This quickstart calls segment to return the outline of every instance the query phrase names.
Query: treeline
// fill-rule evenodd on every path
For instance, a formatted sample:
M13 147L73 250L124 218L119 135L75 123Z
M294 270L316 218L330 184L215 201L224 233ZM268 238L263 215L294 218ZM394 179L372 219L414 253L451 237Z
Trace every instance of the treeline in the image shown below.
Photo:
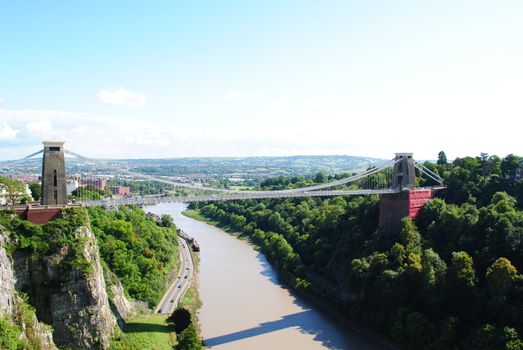
M502 159L494 156L466 157L448 163L441 152L437 164L426 163L445 179L449 187L425 205L416 222L405 218L396 232L387 232L378 228L378 197L349 197L292 199L203 203L195 206L204 215L250 236L260 247L289 283L299 290L322 297L353 320L391 338L406 349L523 349L523 276L523 213L520 209L523 203L523 182L519 178L521 158L511 155ZM270 187L277 189L279 180L271 180ZM282 183L283 188L293 184Z
M147 216L144 211L136 207L120 207L118 211L110 211L97 207L89 207L88 212L92 230L98 240L102 260L107 266L120 280L124 288L131 297L148 303L151 308L158 302L165 288L166 279L173 267L177 256L178 248L176 229L172 220L167 216L162 217L162 220L157 222L154 218Z

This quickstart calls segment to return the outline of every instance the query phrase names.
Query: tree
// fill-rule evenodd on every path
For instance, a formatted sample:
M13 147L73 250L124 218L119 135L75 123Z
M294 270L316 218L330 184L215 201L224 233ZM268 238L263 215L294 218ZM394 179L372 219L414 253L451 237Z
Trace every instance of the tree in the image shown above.
M161 216L161 225L164 227L172 227L174 226L174 222L172 216L168 214L164 214L162 215Z
M509 260L503 257L500 257L488 268L486 274L486 278L489 290L492 294L500 296L506 294L510 288L517 275L517 269L513 266Z
M24 183L8 178L4 177L0 177L0 189L3 187L5 190L7 203L13 205L20 201L20 200L25 193Z
M29 188L31 192L31 194L34 200L37 201L40 199L41 195L41 184L37 182L34 182L29 184Z
M501 170L502 174L504 177L513 179L521 168L521 166L522 158L518 156L512 155L514 154L510 154L501 160Z
M190 324L180 335L178 339L178 343L175 349L178 350L198 350L203 349L203 345L198 336L196 328L194 324Z
M446 155L444 151L440 151L438 154L438 158L437 163L439 165L446 165L447 163L447 159Z
M315 175L314 182L317 183L323 183L327 181L327 177L323 172L319 172Z
M421 236L416 226L410 218L406 217L401 220L399 235L400 243L406 247L407 252L419 252L421 245Z
M449 278L452 285L460 289L472 289L476 285L477 279L475 270L473 266L473 260L468 253L462 251L458 252L452 252L452 263L448 271L449 273Z

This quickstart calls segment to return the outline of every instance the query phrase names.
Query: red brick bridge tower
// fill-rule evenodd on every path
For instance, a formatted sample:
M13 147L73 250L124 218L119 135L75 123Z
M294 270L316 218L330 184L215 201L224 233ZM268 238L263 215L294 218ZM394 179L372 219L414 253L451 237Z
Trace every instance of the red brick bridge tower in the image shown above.
M401 191L398 193L380 195L379 222L379 226L386 230L394 230L398 228L402 218L407 216L413 219L415 219L423 205L432 198L432 189L416 189L415 167L414 160L411 153L396 153L394 169L392 183L393 189Z

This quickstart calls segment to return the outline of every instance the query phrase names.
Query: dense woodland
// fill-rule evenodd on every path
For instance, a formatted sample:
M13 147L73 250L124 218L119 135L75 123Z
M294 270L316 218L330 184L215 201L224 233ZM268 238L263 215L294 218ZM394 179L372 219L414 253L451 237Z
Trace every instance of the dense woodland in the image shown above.
M154 307L161 297L164 290L167 277L173 268L177 257L178 247L176 229L170 216L163 216L161 221L157 222L152 218L147 217L144 211L136 207L122 207L117 211L110 211L97 207L90 207L88 211L92 231L98 239L101 258L110 270L118 277L127 293L135 299L147 302L150 307Z
M359 324L386 336L407 349L523 349L523 210L523 180L519 179L522 158L510 155L502 159L484 154L478 157L460 158L449 164L441 151L437 164L426 162L427 166L444 178L448 188L436 194L436 198L426 204L415 222L405 218L397 231L388 232L378 228L378 197L338 197L326 199L314 198L202 203L194 206L204 215L248 236L257 244L281 273L282 278L294 288L315 298L323 299ZM322 182L326 180L323 175L308 179L272 179L262 183L262 187L271 188L290 187L298 183ZM431 184L419 178L420 185Z

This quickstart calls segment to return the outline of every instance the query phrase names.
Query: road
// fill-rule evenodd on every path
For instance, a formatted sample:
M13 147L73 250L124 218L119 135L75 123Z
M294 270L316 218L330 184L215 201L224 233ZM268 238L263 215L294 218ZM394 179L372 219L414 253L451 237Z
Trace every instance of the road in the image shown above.
M154 313L171 314L177 306L184 293L189 286L193 278L194 265L191 256L190 247L184 239L178 238L179 242L181 265L180 269L173 283L169 287L156 308Z

